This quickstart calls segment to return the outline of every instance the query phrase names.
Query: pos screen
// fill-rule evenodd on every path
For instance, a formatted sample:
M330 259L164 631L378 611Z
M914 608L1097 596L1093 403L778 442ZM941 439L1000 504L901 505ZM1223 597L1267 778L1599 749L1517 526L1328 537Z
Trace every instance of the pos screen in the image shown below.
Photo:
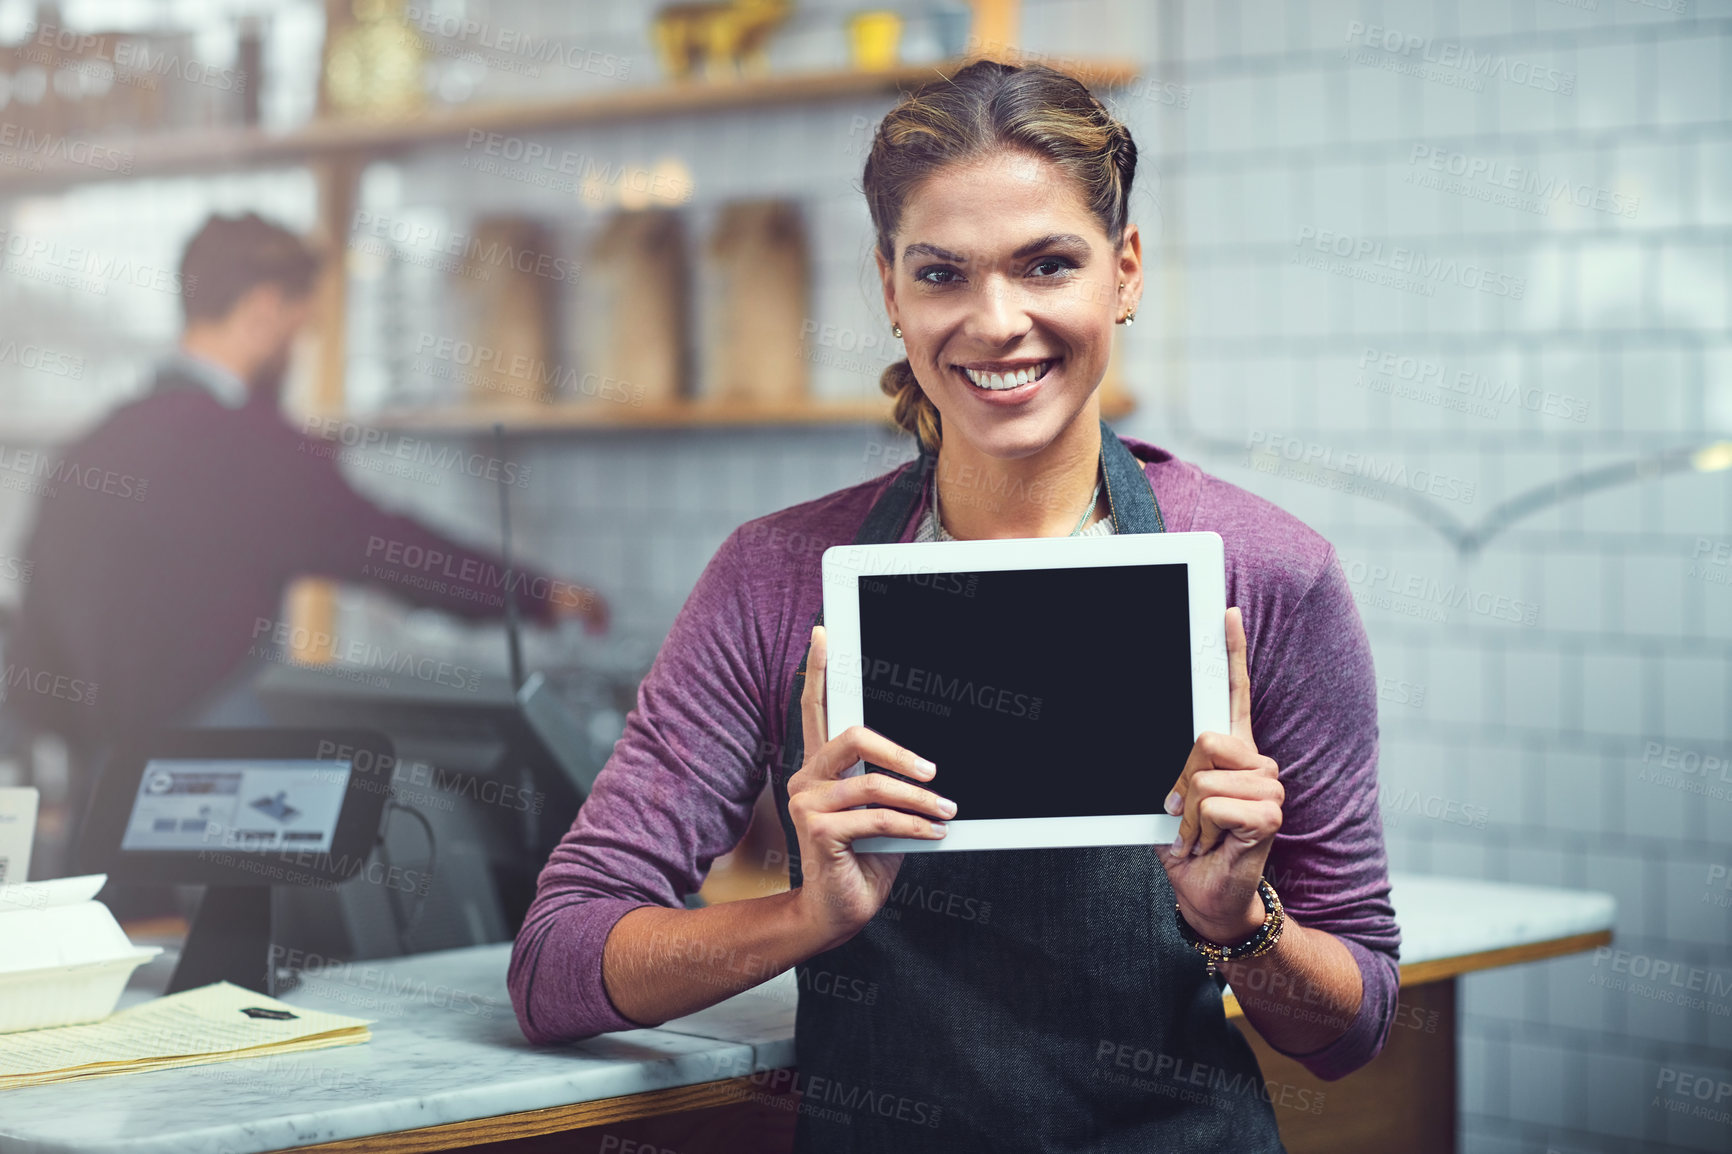
M111 759L95 789L76 860L84 872L103 872L127 884L322 885L344 881L362 869L375 847L395 756L389 738L366 729L234 729L163 731L123 745Z
M349 760L278 760L154 758L146 761L121 845L121 850L158 851L195 851L214 848L249 850L292 849L329 852L352 769Z

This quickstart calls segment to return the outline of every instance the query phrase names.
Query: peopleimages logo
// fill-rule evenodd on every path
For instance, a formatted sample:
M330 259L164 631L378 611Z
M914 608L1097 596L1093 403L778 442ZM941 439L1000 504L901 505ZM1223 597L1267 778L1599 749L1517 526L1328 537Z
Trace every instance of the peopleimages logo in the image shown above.
M541 397L548 392L642 405L644 386L596 373L563 366L488 345L423 332L416 342L417 361L432 375L514 395ZM495 378L502 375L522 384L502 387ZM429 363L427 357L442 363Z
M1466 368L1450 372L1439 362L1390 352L1367 346L1360 355L1359 367L1375 375L1368 381L1363 375L1358 383L1373 390L1418 400L1478 416L1498 417L1498 407L1516 405L1530 412L1583 423L1589 415L1589 401L1570 394L1517 385L1506 380L1495 382L1485 375ZM1428 385L1440 390L1432 394L1422 391Z
M267 660L280 659L291 653L329 652L337 666L317 666L339 675L344 672L389 673L410 676L422 681L473 691L480 685L480 673L476 669L359 639L342 638L330 633L267 618L256 617L252 633L253 644L247 653ZM355 668L344 671L343 663Z
M1555 176L1543 176L1533 169L1496 159L1470 155L1424 144L1414 144L1410 152L1409 165L1416 169L1422 166L1434 173L1458 178L1470 185L1483 184L1489 188L1529 197L1540 214L1545 214L1550 205L1561 201L1579 207L1633 219L1639 208L1641 198ZM1409 183L1416 173L1409 171ZM1511 207L1525 207L1519 203L1512 203Z
M1463 44L1353 20L1347 23L1346 41L1385 55L1383 60L1360 58L1358 62L1382 66L1397 65L1392 70L1400 72L1411 71L1426 78L1448 82L1479 92L1487 79L1493 79L1563 95L1574 95L1576 74ZM1418 71L1432 65L1431 73Z
M1446 624L1449 610L1462 609L1482 617L1532 627L1538 624L1539 604L1477 587L1466 581L1445 580L1383 564L1343 556L1341 560L1343 574L1353 588L1352 594L1356 602Z
M148 480L91 465L83 466L70 459L57 459L37 450L9 449L0 444L0 489L9 489L43 497L54 497L63 485L135 501L144 501L149 489Z
M473 233L456 232L422 222L358 209L352 221L351 235L375 239L460 261L472 279L480 266L503 267L555 281L576 280L582 264L559 255L495 239L484 241Z
M1438 471L1421 468L1409 469L1405 463L1356 451L1339 451L1333 447L1265 430L1252 430L1248 435L1247 452L1253 456L1252 465L1256 465L1255 456L1263 456L1298 463L1337 473L1462 503L1472 503L1477 492L1473 482Z
M341 457L339 448L370 451L388 459L424 467L437 472L454 472L518 488L527 487L531 466L449 445L437 445L430 441L390 434L381 429L331 417L307 416L302 425L303 435L317 440L302 443L300 450L309 455L331 458ZM345 459L345 464L360 465L365 458Z
M72 53L84 58L83 63L107 62L113 65L113 81L136 86L139 79L172 78L225 92L245 92L248 81L247 72L231 68L219 68L191 58L186 59L143 38L109 37L75 31L49 23L39 25L24 52L26 58L45 64L57 60L44 50L51 49L59 53Z
M78 704L95 704L97 692L97 683L42 669L34 669L30 666L13 663L0 668L0 702L4 702L11 691L22 690L43 696Z
M1329 269L1325 271L1345 271L1355 268L1380 270L1412 279L1423 285L1429 282L1446 283L1515 300L1525 297L1526 279L1495 271L1478 264L1431 256L1422 251L1397 245L1385 247L1385 241L1303 226L1295 241L1295 263L1308 263L1304 258L1309 250L1353 263L1343 270Z
M0 344L0 366L12 364L49 375L74 379L82 379L85 358L39 345L9 339Z
M475 59L490 67L501 67L532 77L540 76L540 64L551 64L612 79L627 79L633 59L589 49L507 26L410 5L405 9L405 18L427 34L453 43L433 43L433 51L463 59Z
M1694 966L1668 959L1602 946L1594 951L1592 962L1595 972L1589 976L1590 984L1609 990L1625 992L1633 996L1719 1017L1732 1016L1732 979L1725 972ZM1601 968L1605 962L1610 962L1609 973Z
M63 245L56 239L0 229L0 263L13 275L35 276L34 269L53 270L63 275L54 278L57 283L93 294L106 294L108 283L122 283L174 295L192 296L196 288L196 277L182 278L177 272L84 247Z
M0 123L0 146L38 162L24 167L40 170L40 160L57 161L122 174L131 174L134 166L134 154L119 151L104 145L43 130L39 133L30 127L8 121Z
M1108 1074L1118 1083L1224 1109L1253 1098L1275 1106L1312 1114L1322 1114L1327 1092L1272 1080L1266 1081L1253 1074L1231 1072L1225 1068L1108 1039L1100 1039L1096 1050L1097 1074ZM1150 1074L1151 1078L1134 1078L1133 1074Z
M865 658L862 663L865 681L884 684L869 688L866 693L873 696L898 690L903 691L895 697L898 704L917 706L945 702L962 703L1015 717L1039 720L1043 698L959 676L948 677L938 672L883 659Z

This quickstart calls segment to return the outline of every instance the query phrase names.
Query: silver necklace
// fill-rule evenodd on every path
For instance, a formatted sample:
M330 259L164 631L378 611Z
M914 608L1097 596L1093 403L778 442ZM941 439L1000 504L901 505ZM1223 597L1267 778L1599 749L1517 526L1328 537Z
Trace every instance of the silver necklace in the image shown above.
M931 500L933 518L939 540L958 540L949 533L943 525L938 504L937 466L935 461L933 469L932 491ZM1097 471L1097 482L1090 502L1083 512L1076 526L1068 535L1073 536L1079 535L1089 516L1094 510L1099 500L1103 479Z

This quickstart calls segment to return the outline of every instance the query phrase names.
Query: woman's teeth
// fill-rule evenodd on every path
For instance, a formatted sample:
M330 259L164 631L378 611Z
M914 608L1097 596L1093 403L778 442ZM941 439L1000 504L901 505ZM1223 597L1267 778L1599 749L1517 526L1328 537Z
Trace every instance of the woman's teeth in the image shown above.
M1018 387L1040 379L1048 372L1054 362L1048 360L1026 368L1004 373L985 372L962 367L962 371L975 386L991 390L1002 390Z

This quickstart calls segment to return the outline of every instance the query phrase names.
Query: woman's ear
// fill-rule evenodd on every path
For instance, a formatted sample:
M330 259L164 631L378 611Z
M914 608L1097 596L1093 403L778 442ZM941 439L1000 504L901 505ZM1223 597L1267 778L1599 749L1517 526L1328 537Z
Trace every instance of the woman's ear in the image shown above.
M874 255L881 282L887 318L894 324L897 319L895 300L894 271L893 264L885 258L882 252L875 245Z
M1134 310L1139 307L1143 289L1143 269L1139 230L1134 223L1127 223L1118 256L1118 280L1123 282L1122 298L1118 303L1121 310Z

